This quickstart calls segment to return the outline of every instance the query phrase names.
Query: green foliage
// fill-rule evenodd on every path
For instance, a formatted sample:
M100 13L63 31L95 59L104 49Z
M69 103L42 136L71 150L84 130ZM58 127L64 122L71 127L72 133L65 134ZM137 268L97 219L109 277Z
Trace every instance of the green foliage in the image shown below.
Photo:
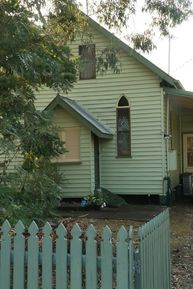
M151 31L147 30L142 34L138 33L130 36L131 41L134 43L134 49L143 51L144 52L148 52L152 51L156 47L152 41L151 38Z
M97 58L96 64L96 68L97 72L98 73L102 75L108 70L112 70L115 73L120 73L121 69L121 65L119 61L118 53L117 49L116 49L112 47L107 47L100 51L99 52Z
M10 142L9 148L16 142L22 144L18 148L24 153L29 151L29 144L27 148L27 141L33 130L33 136L37 142L36 137L43 138L47 140L49 144L53 141L55 147L59 148L59 143L56 137L50 135L50 131L44 130L44 136L41 128L38 133L36 127L45 126L45 114L36 111L34 104L35 97L34 92L42 85L61 91L66 91L71 88L76 79L76 63L71 57L68 47L55 45L53 38L46 34L43 28L36 25L31 21L32 13L25 6L21 5L21 1L15 0L3 0L0 4L0 28L1 32L0 45L0 132L6 142ZM32 139L30 138L30 146L32 146ZM39 140L43 143L43 139Z
M0 45L0 143L1 150L0 197L0 218L8 218L13 221L19 218L26 220L34 218L37 219L45 218L56 204L58 195L61 191L59 184L62 181L60 175L51 163L51 159L64 152L63 143L59 139L53 127L51 117L45 112L41 112L37 111L34 104L35 98L35 92L40 86L44 85L59 91L68 91L76 80L76 62L72 60L69 48L63 45L55 44L54 39L46 33L45 29L35 24L33 11L22 5L22 1L16 0L2 0L0 3L0 28L1 32ZM17 172L10 174L12 163L22 156L23 161Z
M169 34L170 29L180 24L187 19L193 12L193 2L190 0L146 0L142 1L138 0L101 0L97 1L93 1L92 13L96 13L100 21L106 24L110 28L119 29L121 32L123 27L126 27L128 32L127 38L129 39L134 48L140 50L148 52L154 48L153 39L155 33L161 35L165 36ZM133 28L131 23L133 22L137 14L141 14L141 18L148 19L148 26L144 25L144 31L140 32L133 32ZM142 21L139 18L138 21Z
M30 171L20 168L14 173L10 174L6 177L6 185L0 184L0 220L2 223L5 219L9 219L13 223L20 219L26 224L29 224L33 219L39 223L52 217L52 210L57 206L62 193L62 188L61 190L60 184L64 177L58 173L56 166L55 168L49 161L39 161L38 166L32 171Z

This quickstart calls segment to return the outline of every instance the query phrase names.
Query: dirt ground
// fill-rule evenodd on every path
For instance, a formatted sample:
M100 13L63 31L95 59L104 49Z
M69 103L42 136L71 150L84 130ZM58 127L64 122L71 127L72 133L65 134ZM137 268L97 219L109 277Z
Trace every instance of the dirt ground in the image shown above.
M193 198L180 201L172 207L170 209L171 237L171 246L172 268L172 289L193 289ZM140 205L129 205L118 209L106 209L103 211L67 211L63 212L63 222L66 227L72 226L76 221L84 231L90 223L95 226L96 230L100 232L105 225L108 225L111 229L114 237L116 240L116 233L123 224L127 229L129 225L133 225L135 234L137 234L137 230L140 225L154 217L157 214L165 208L160 206Z
M193 289L193 199L187 199L182 201L170 209L171 226L171 246L172 252L171 250L172 256L172 289Z

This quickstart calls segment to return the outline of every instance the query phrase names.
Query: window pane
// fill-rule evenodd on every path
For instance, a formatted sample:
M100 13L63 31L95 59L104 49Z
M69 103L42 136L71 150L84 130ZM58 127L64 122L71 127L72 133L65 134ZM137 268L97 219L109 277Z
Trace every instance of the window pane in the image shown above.
M117 150L118 156L130 156L130 109L128 108L117 108Z
M69 128L59 128L58 131L58 135L63 142L64 140L64 146L66 150L63 154L53 159L54 162L60 162L75 161L79 161L80 159L80 127L73 127Z
M187 137L187 162L189 167L193 167L193 137Z
M124 131L129 131L129 123L128 116L125 116L123 115L119 117L118 120L118 130L119 132Z
M95 50L95 45L93 44L91 45L83 45L79 46L80 64L80 79L92 79L96 78L96 69Z
M119 101L118 104L119 108L121 106L129 106L129 104L127 98L124 96L122 96Z
M127 132L120 132L119 131L117 140L118 148L118 155L121 156L126 156L130 155L130 144L129 133Z

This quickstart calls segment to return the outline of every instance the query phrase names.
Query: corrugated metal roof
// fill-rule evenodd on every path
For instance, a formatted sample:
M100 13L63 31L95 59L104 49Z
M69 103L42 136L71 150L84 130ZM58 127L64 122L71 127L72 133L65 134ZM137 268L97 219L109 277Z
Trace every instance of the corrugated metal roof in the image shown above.
M64 96L58 95L53 99L53 101L44 109L47 110L52 110L58 105L62 107L76 118L87 127L95 134L99 137L102 138L112 138L113 136L112 132L103 124L96 119L92 114L87 111L80 105L75 101Z

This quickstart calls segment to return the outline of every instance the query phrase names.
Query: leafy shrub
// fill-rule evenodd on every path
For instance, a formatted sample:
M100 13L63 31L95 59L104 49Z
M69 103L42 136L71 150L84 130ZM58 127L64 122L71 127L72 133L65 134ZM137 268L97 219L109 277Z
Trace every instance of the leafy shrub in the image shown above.
M47 162L43 162L41 166L37 169L33 171L29 172L20 167L16 172L8 175L6 185L0 185L0 221L2 222L6 219L13 223L17 222L18 219L20 219L27 224L34 220L39 223L44 222L44 220L52 216L52 211L57 205L59 201L62 191L60 184L63 180L62 175L58 172L57 168L48 161Z

